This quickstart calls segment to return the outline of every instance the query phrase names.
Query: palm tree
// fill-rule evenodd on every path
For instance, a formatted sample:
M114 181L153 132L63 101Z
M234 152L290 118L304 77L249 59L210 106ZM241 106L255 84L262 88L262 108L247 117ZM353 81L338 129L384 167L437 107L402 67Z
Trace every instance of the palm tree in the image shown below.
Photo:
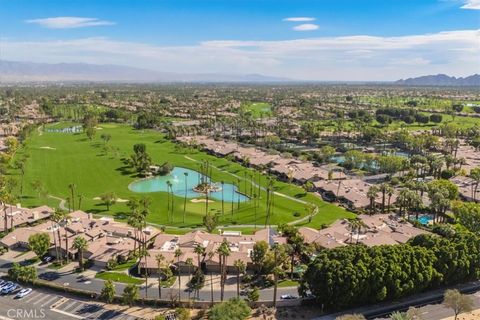
M56 248L57 259L58 259L61 265L63 263L63 259L62 255L58 249L61 248L62 242L60 232L60 222L64 220L65 212L57 208L51 216L51 219L55 222L56 230L56 237L58 242L58 246Z
M181 282L180 265L180 257L182 254L183 253L180 248L177 248L174 253L175 258L177 258L177 265L178 283L178 298L180 302L181 300Z
M57 222L56 210L52 215L51 215L50 215L49 219L51 223L51 228L53 236L55 252L56 254L56 258L59 259L59 252L57 242L56 230L54 229L58 227Z
M83 202L84 196L83 194L78 194L78 210L81 210L82 200Z
M371 212L373 215L376 211L375 199L377 198L378 188L377 186L373 185L371 185L367 193L367 197L368 197L370 201L370 206Z
M220 265L221 271L221 301L223 301L224 293L224 288L226 276L226 262L227 258L230 254L231 251L227 241L225 240L224 240L217 250L221 263L221 267Z
M470 171L470 178L474 180L474 182L472 185L472 198L475 202L476 200L476 196L479 184L480 184L480 168L475 168Z
M381 183L379 187L379 191L381 192L382 196L382 213L385 213L385 207L386 197L387 189L389 185L386 183Z
M159 299L161 299L162 295L162 269L165 258L162 254L157 254L155 257L157 263L158 281Z
M395 189L390 185L387 185L386 189L386 193L388 197L387 207L387 211L390 212L391 202L391 198L394 194L395 193Z
M138 223L138 210L140 206L139 200L135 198L131 198L127 203L127 205L130 209L131 211L127 224L134 228L134 235L135 239L134 244L134 251L133 249L134 254L135 254L137 247L137 243L138 237L137 233L138 227L137 229Z
M213 272L210 272L210 285L211 301L212 307L214 303L213 290ZM211 260L215 254L215 252L214 251L210 251L208 254L209 260Z
M201 269L201 262L200 257L204 255L206 250L201 244L198 244L194 249L194 253L198 254L197 255L198 263L198 269Z
M69 190L70 188L71 196L71 206L70 210L73 211L75 210L74 191L75 193L76 185L73 183L72 183L68 185Z
M234 265L237 271L237 298L239 298L240 292L240 274L242 274L245 272L246 268L244 261L238 259L234 261Z
M79 236L75 237L73 244L73 248L77 250L78 251L78 255L79 269L82 270L83 270L83 254L84 250L86 250L88 246L88 242L82 237Z
M277 296L278 282L278 275L281 271L281 269L278 262L278 252L279 246L278 244L274 244L273 248L274 252L274 258L275 266L273 270L274 276L274 282L273 301L273 307L276 307Z
M192 258L187 258L186 261L186 263L188 267L188 272L189 276L188 283L190 283L191 279L192 272L193 262ZM191 290L188 290L188 298L190 301L190 296Z
M145 280L145 298L148 299L148 272L146 267L147 265L146 260L148 256L150 256L149 252L147 251L145 247L142 247L139 251L139 260L141 261L142 258L144 258L145 264L144 274Z
M66 226L68 225L68 219L70 218L69 214L70 213L64 212L63 219L63 221L65 225L64 231L65 239L65 244L66 260L68 263L69 255L68 257L69 249L68 234Z
M221 184L221 185L222 191L221 189L222 203L222 217L224 214L224 182L222 179Z
M185 223L186 208L187 200L187 182L188 172L184 172L185 180L185 191L184 200L183 217L183 223Z

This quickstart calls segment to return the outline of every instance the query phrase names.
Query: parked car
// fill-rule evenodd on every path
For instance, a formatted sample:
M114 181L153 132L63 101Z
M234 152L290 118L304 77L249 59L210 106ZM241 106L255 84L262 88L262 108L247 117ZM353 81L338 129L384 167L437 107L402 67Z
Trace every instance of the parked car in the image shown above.
M297 297L293 295L289 294L284 294L283 296L282 294L280 298L284 300L297 299Z
M10 293L17 289L18 287L18 285L14 283L9 286L5 287L1 290L1 294L5 294L5 295Z
M4 282L4 283L0 285L0 291L4 289L3 288L13 285L13 282L9 281L8 282Z
M42 262L48 263L52 261L53 261L53 257L48 255L46 256L44 256L42 260L44 261Z
M16 299L22 298L26 296L32 292L32 289L30 288L25 288L21 290L16 294L15 298L18 298Z

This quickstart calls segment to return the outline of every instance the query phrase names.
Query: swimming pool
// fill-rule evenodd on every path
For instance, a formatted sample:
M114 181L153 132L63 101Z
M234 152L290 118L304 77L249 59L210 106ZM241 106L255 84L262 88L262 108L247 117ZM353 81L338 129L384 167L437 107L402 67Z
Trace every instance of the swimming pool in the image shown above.
M434 218L428 215L422 215L424 216L420 216L417 221L421 223L423 225L428 225L433 219Z
M200 183L202 176L198 171L180 167L176 167L167 175L163 176L159 176L138 180L131 183L128 187L131 191L139 193L164 192L169 192L167 182L170 181L172 185L173 194L180 197L186 196L188 198L204 197L206 195L195 191L192 189ZM250 198L238 192L236 185L225 183L223 186L223 196L225 202L246 202ZM221 201L222 199L222 186L220 182L214 182L218 187L218 191L212 192L209 193L209 198Z

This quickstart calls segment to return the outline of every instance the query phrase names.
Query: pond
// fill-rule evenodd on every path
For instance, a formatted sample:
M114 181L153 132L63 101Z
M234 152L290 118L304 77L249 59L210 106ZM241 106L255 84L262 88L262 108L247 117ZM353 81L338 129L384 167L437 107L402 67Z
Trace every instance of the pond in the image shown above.
M139 193L164 192L168 192L167 180L172 183L173 193L177 196L190 198L205 197L205 194L194 191L193 188L197 186L200 183L202 176L198 171L180 167L175 167L168 175L163 176L159 176L138 180L130 184L128 187L131 191ZM250 198L238 192L236 185L225 183L223 186L223 196L225 202L246 202ZM222 199L222 188L221 183L217 182L215 183L218 187L218 191L212 192L209 193L209 198L221 201Z

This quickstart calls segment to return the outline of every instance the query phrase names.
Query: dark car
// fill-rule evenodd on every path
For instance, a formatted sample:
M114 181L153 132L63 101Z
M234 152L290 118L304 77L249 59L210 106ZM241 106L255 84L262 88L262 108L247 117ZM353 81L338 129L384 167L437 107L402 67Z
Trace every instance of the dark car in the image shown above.
M39 275L39 278L43 280L50 281L56 280L56 279L60 278L60 275L56 272L48 271L50 272L46 272Z

